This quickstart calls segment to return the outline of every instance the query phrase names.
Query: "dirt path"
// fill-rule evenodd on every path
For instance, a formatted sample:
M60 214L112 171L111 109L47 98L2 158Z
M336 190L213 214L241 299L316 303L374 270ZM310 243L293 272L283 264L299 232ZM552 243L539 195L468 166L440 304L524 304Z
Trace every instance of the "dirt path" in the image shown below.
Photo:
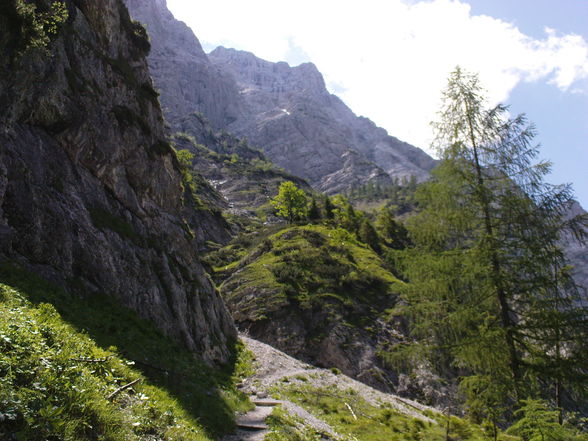
M256 361L256 374L244 381L242 389L245 393L249 394L252 401L259 404L253 410L237 418L237 422L240 427L236 433L227 437L224 441L262 441L268 432L265 420L271 413L274 405L279 405L290 414L299 418L308 426L319 432L327 434L336 439L343 439L333 428L323 421L315 417L297 404L283 400L276 401L268 398L269 389L284 378L303 375L308 383L318 388L334 385L343 390L353 389L364 399L371 404L376 406L382 403L388 403L401 413L427 421L435 422L421 413L425 410L432 409L419 403L390 394L386 394L341 374L335 374L329 370L317 368L293 358L270 346L241 334L240 338L255 355Z
M268 428L265 422L266 418L272 413L274 407L268 406L257 406L251 411L238 417L236 421L237 425L237 429L235 433L225 438L226 441L263 441L263 440L268 432Z
M308 383L318 388L334 385L342 390L353 389L370 404L375 405L382 403L388 403L400 412L407 415L427 421L433 421L421 413L427 409L436 410L417 402L390 394L384 393L342 374L335 374L329 370L317 368L295 359L268 345L242 335L241 339L256 356L257 368L256 374L249 379L246 389L258 393L266 393L269 388L284 377L295 377L300 374L308 378Z

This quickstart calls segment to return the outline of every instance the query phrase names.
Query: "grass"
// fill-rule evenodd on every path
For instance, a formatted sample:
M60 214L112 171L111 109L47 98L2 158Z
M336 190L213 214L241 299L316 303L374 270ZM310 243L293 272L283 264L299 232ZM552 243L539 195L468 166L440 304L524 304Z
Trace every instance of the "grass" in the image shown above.
M220 288L228 302L236 306L240 316L246 315L248 320L260 320L268 318L272 312L285 307L291 307L303 310L321 309L328 305L344 315L349 323L359 325L358 320L371 320L373 316L394 303L396 290L401 282L385 268L382 259L366 246L358 242L349 234L342 230L318 225L291 226L269 236L259 235L255 243L243 244L234 243L210 256L213 266L223 271L223 277L234 273Z
M320 419L324 420L339 433L348 439L353 439L359 441L443 441L447 439L454 441L481 441L490 440L489 434L485 433L481 427L456 417L451 417L449 428L449 433L446 432L445 417L439 414L435 414L440 424L412 417L399 413L388 404L372 405L366 401L351 389L344 391L333 386L323 387L315 387L305 382L289 382L274 387L273 393L276 398L287 399L298 404ZM500 433L499 441L515 441L519 439ZM277 440L299 441L297 438L286 437Z
M0 337L0 439L33 440L84 440L91 439L128 440L143 439L147 436L168 440L204 440L216 438L234 429L234 412L247 410L252 406L245 395L237 391L235 385L251 368L251 355L235 344L232 361L220 369L207 366L195 355L164 336L153 326L111 299L96 295L83 298L68 293L13 265L2 264L0 270ZM113 401L106 398L117 388L138 378L143 379L139 384L121 393ZM88 359L105 361L97 362L83 361Z
M270 430L269 434L265 437L264 441L313 441L321 439L330 439L330 435L317 432L310 427L304 424L302 420L289 414L280 407L276 407L266 421Z

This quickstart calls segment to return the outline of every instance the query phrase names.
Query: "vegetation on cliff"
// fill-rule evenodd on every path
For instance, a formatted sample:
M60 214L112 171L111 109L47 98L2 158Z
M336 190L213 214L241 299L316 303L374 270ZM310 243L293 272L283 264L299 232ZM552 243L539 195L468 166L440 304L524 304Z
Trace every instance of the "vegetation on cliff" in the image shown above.
M347 321L370 321L365 314L376 305L389 304L400 283L385 267L385 262L368 247L358 241L345 229L317 225L287 227L264 240L238 263L232 267L238 270L220 287L227 301L234 305L236 317L247 317L252 321L270 318L272 313L286 305L303 310L327 308L327 303L343 307ZM362 314L357 308L361 306L367 308Z
M163 336L158 330L131 311L105 298L89 297L83 298L68 293L13 265L3 265L0 269L0 276L4 283L0 285L0 438L31 441L60 440L141 440L155 438L165 440L210 440L234 428L234 411L249 409L248 400L234 388L248 367L247 356L236 347L231 363L223 368L212 368L206 365L194 354Z

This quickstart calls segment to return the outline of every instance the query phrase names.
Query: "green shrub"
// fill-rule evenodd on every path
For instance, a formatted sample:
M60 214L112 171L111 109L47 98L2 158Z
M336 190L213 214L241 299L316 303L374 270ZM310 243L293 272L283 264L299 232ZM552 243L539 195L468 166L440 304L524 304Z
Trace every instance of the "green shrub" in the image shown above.
M251 405L235 385L243 375L251 372L252 357L239 345L235 346L233 358L226 366L214 369L206 365L194 354L167 338L135 313L107 297L95 294L80 297L66 292L13 265L2 264L0 268L0 280L8 285L0 285L0 415L0 439L11 439L6 433L27 433L21 439L32 441L86 440L99 439L136 441L147 439L176 440L205 440L215 438L234 429L234 410L247 411ZM141 377L141 382L109 400L108 396L119 387Z
M56 38L61 28L68 18L68 11L65 3L61 1L47 1L37 0L33 1L19 0L14 0L14 8L19 26L19 45L23 53L32 49L45 49L53 39Z

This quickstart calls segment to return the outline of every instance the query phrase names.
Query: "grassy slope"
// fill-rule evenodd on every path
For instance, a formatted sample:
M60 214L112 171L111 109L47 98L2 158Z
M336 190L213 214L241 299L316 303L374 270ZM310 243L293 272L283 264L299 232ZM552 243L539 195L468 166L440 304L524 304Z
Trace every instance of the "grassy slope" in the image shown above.
M219 270L233 275L220 287L235 313L236 320L246 319L251 321L262 320L271 316L273 312L290 307L303 311L318 308L335 309L354 325L357 320L368 323L382 311L382 305L393 305L396 288L401 282L384 266L384 262L368 247L358 242L346 231L318 225L288 227L262 240L258 238L251 249L246 250L233 244L209 257L209 261Z
M438 424L407 416L398 412L388 405L384 404L377 406L368 403L353 390L344 391L334 387L314 387L301 377L300 381L282 383L274 387L274 394L276 398L288 399L300 405L317 417L325 421L347 440L368 441L443 441L447 439L454 441L485 441L493 438L479 426L462 419L452 416L449 422L449 429L447 433L447 420L445 416L430 412L429 417L436 420ZM273 422L273 429L276 441L303 441L308 438L304 436L304 431L292 431L288 427L292 423L278 414ZM514 437L501 433L498 439L502 441L520 441L519 437Z
M106 298L81 298L67 293L11 265L1 265L0 271L0 329L0 439L37 440L128 440L151 439L178 440L207 440L232 430L234 426L234 411L247 409L250 405L246 397L239 393L234 386L247 363L237 353L244 353L236 348L233 362L222 369L214 369L205 365L193 354L168 339L131 311ZM141 382L108 400L109 395L118 388L138 378Z

